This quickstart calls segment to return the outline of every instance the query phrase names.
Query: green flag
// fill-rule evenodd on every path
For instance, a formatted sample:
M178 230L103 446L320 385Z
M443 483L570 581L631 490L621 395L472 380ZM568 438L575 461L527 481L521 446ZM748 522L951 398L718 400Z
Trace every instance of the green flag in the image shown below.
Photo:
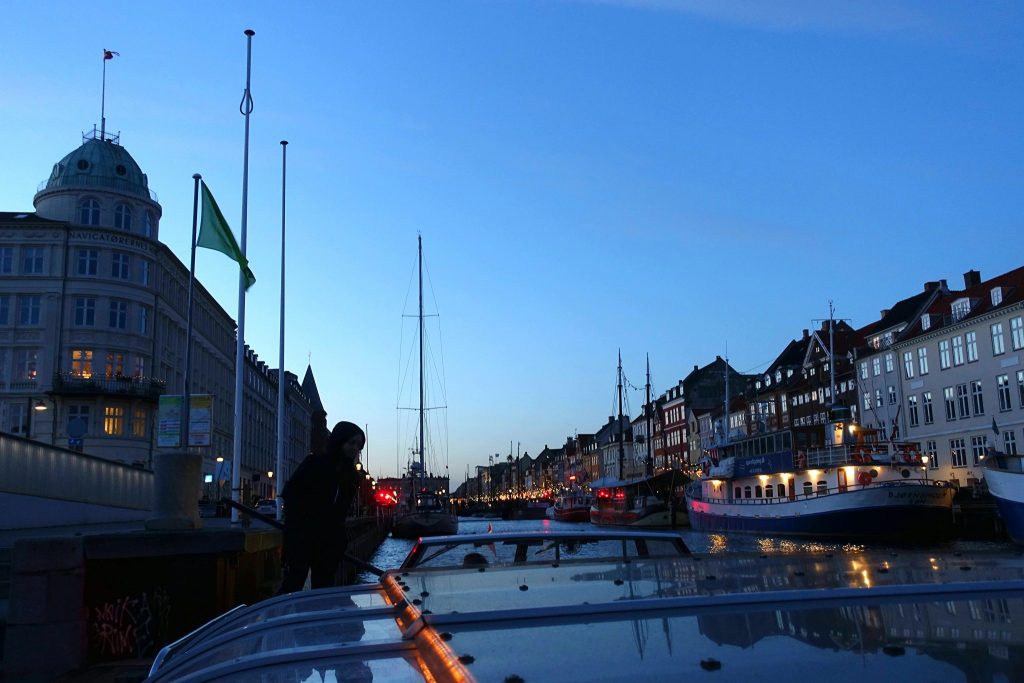
M202 184L202 216L197 246L213 249L223 253L233 260L237 262L246 279L246 290L254 284L256 279L249 267L248 261L239 247L232 232L204 180Z

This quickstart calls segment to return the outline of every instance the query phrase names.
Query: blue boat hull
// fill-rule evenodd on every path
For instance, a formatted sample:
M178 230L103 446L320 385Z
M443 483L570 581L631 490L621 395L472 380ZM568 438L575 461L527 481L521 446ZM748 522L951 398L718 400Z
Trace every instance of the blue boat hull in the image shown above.
M996 503L998 511L1007 532L1013 542L1024 546L1024 474L1020 473L1021 462L1019 458L1010 458L997 454L986 459L984 473L986 484Z

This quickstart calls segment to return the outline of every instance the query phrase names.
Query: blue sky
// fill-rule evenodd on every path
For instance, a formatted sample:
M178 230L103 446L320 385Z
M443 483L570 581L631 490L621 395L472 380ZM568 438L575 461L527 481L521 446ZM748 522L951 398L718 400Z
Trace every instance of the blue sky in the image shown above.
M837 315L859 327L935 278L956 285L971 267L989 277L1020 266L1024 171L1024 8L1013 2L843 2L828 0L516 0L449 2L298 3L111 2L88 11L69 1L6 5L0 126L6 136L0 174L0 210L28 210L37 185L100 117L101 49L121 52L108 66L107 123L146 172L164 208L160 238L187 263L193 173L202 172L236 233L240 231L243 121L237 109L245 82L245 28L255 29L248 253L258 281L248 297L246 339L270 365L277 366L281 139L288 147L288 288L286 366L301 376L310 358L330 422L345 418L370 426L370 471L392 476L411 445L399 431L400 379L412 332L401 316L415 312L416 234L423 234L438 362L443 358L446 390L431 405L447 404L447 438L435 431L439 454L446 446L454 485L470 467L515 445L531 454L600 427L615 410L615 367L618 348L630 383L642 387L646 353L657 393L721 353L741 372L758 372L834 302ZM196 273L229 314L237 313L237 277L221 254L200 249ZM629 390L629 405L637 411L643 394Z

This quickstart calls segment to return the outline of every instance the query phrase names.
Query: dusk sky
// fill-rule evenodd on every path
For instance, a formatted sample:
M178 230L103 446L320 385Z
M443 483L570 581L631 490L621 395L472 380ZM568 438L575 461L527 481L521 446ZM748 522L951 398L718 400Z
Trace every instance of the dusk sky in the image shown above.
M411 443L399 435L398 406L411 407L408 356L415 310L416 235L423 235L432 345L446 391L432 393L431 405L446 405L447 436L435 431L436 472L448 464L454 489L470 468L512 448L534 455L576 433L595 432L614 412L617 350L630 384L643 389L646 353L657 394L721 354L740 372L761 372L793 338L827 318L831 299L839 317L860 328L931 280L945 279L956 289L970 268L987 278L1024 265L1024 5L1014 2L783 0L455 0L439 2L215 2L5 3L2 60L0 211L30 211L37 186L100 118L102 49L121 53L107 64L106 125L146 172L163 208L160 239L188 264L193 173L201 173L240 237L244 118L237 111L245 82L245 28L254 29L248 253L257 281L247 299L246 340L271 367L278 366L281 139L288 139L287 368L300 376L311 361L330 425L343 418L369 427L369 470L388 477L403 469ZM232 317L237 313L237 267L219 252L199 250L196 275ZM627 390L633 415L643 402L642 390Z

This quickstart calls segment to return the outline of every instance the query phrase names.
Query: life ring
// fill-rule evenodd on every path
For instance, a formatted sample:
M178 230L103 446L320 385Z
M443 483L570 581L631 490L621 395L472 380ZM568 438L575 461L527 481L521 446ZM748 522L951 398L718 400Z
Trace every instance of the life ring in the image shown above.
M871 483L872 479L871 474L865 471L861 471L858 476L858 482L862 485L867 485Z
M920 460L919 456L916 452L912 451L905 451L903 454L903 459L905 463L910 464L920 464Z

